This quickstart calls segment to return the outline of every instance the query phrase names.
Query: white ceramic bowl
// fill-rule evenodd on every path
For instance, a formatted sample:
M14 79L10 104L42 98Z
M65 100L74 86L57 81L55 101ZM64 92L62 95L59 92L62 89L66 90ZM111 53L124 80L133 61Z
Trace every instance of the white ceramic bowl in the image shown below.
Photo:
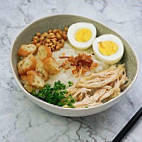
M12 47L11 54L10 62L13 73L16 80L19 86L27 97L35 103L41 107L51 112L64 116L70 116L75 117L86 116L100 112L105 110L117 103L124 95L132 85L134 82L136 78L138 70L138 61L136 55L133 50L127 42L119 35L115 32L109 28L100 23L93 20L78 16L72 15L53 15L55 16L51 16L40 19L33 22L26 27L21 32L17 37L14 42ZM70 108L64 108L53 105L45 102L35 97L26 91L22 85L20 81L19 76L17 70L17 63L19 59L17 55L18 48L19 48L21 44L29 43L33 36L38 32L43 32L49 30L47 29L61 28L61 29L66 26L70 26L72 24L77 22L89 22L95 25L96 26L98 35L97 36L108 33L113 34L119 37L123 42L125 50L125 54L120 62L125 63L128 77L131 81L129 85L120 95L113 99L99 106L95 106L91 108L76 108L78 109Z

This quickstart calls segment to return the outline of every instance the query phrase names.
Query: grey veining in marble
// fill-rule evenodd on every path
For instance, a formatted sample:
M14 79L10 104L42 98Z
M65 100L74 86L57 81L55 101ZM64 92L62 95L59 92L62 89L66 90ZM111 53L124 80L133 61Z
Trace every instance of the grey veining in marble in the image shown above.
M141 92L142 86L141 80L142 80L142 0L69 0L45 0L41 1L37 0L0 0L0 71L0 142L75 142L100 142L111 141L113 137L117 134L141 105L142 103L142 96ZM9 63L10 51L12 42L21 29L34 20L46 16L53 14L61 14L59 13L74 14L84 16L100 21L116 31L122 36L127 39L137 53L140 63L140 68L139 75L135 83L123 99L116 105L106 111L99 114L81 118L74 118L60 117L44 110L36 105L24 96L13 77ZM130 134L122 141L129 142L142 142L142 126L141 124L136 128L135 132L131 131Z

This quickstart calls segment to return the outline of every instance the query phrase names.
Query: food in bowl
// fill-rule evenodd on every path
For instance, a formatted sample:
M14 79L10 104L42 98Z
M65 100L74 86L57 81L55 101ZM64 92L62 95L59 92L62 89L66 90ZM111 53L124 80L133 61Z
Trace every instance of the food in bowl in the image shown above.
M124 49L122 41L117 37L111 34L105 34L100 36L95 39L92 46L93 46L93 50L95 54L99 59L108 64L114 64L120 61L123 55L124 51Z
M28 92L42 100L51 104L57 105L62 107L81 108L86 108L91 107L102 104L119 95L121 91L123 91L128 84L128 79L126 75L125 65L121 64L115 65L119 62L123 55L124 50L122 41L117 37L113 35L102 35L96 38L96 29L94 25L90 23L81 22L75 23L69 27L65 27L64 30L58 29L51 29L47 32L41 33L36 33L32 40L29 44L22 44L17 53L20 58L17 66L21 81L24 87Z
M94 25L90 23L83 22L79 22L74 24L73 24L69 27L67 35L69 41L72 45L73 46L78 49L85 49L89 48L92 44L92 43L96 36L96 29Z

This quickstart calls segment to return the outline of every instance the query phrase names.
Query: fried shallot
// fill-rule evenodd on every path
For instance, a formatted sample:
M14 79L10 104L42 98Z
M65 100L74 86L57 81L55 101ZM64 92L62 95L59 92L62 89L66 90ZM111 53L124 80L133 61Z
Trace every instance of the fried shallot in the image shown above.
M68 65L75 67L72 69L72 73L74 74L78 74L80 71L82 67L82 74L86 73L87 71L93 68L98 66L98 64L93 62L93 60L91 56L92 55L81 54L77 54L79 55L75 57L71 56L61 56L58 58L62 59L66 59L66 58L68 59L64 61L66 62L62 62L64 63L59 67L64 67L62 68L67 69L71 68L66 66L68 64L66 63L70 63Z

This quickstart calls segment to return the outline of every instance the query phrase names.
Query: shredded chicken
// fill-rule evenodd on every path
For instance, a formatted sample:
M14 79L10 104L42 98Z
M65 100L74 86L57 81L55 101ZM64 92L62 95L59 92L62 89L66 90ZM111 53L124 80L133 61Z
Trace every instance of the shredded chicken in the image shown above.
M109 69L99 73L93 74L89 75L91 76L85 77L80 79L76 85L76 87L83 87L95 89L100 88L103 86L104 86L114 81L121 75L122 75L125 70L124 65L120 65L117 67L115 67L115 70L114 67L112 67L114 70L109 70Z
M82 100L85 96L87 93L91 91L91 89L83 88L77 88L74 86L73 86L69 88L68 91L73 97L74 98L77 100ZM81 96L82 99L80 99Z
M125 66L123 63L122 65L114 66L112 66L106 70L103 71L98 73L94 73L86 77L80 77L76 84L68 89L68 91L73 97L76 101L74 104L75 108L90 107L102 104L104 102L107 100L107 101L115 97L120 94L121 91L127 86L128 82L127 76L126 75ZM66 105L65 107L67 107Z

